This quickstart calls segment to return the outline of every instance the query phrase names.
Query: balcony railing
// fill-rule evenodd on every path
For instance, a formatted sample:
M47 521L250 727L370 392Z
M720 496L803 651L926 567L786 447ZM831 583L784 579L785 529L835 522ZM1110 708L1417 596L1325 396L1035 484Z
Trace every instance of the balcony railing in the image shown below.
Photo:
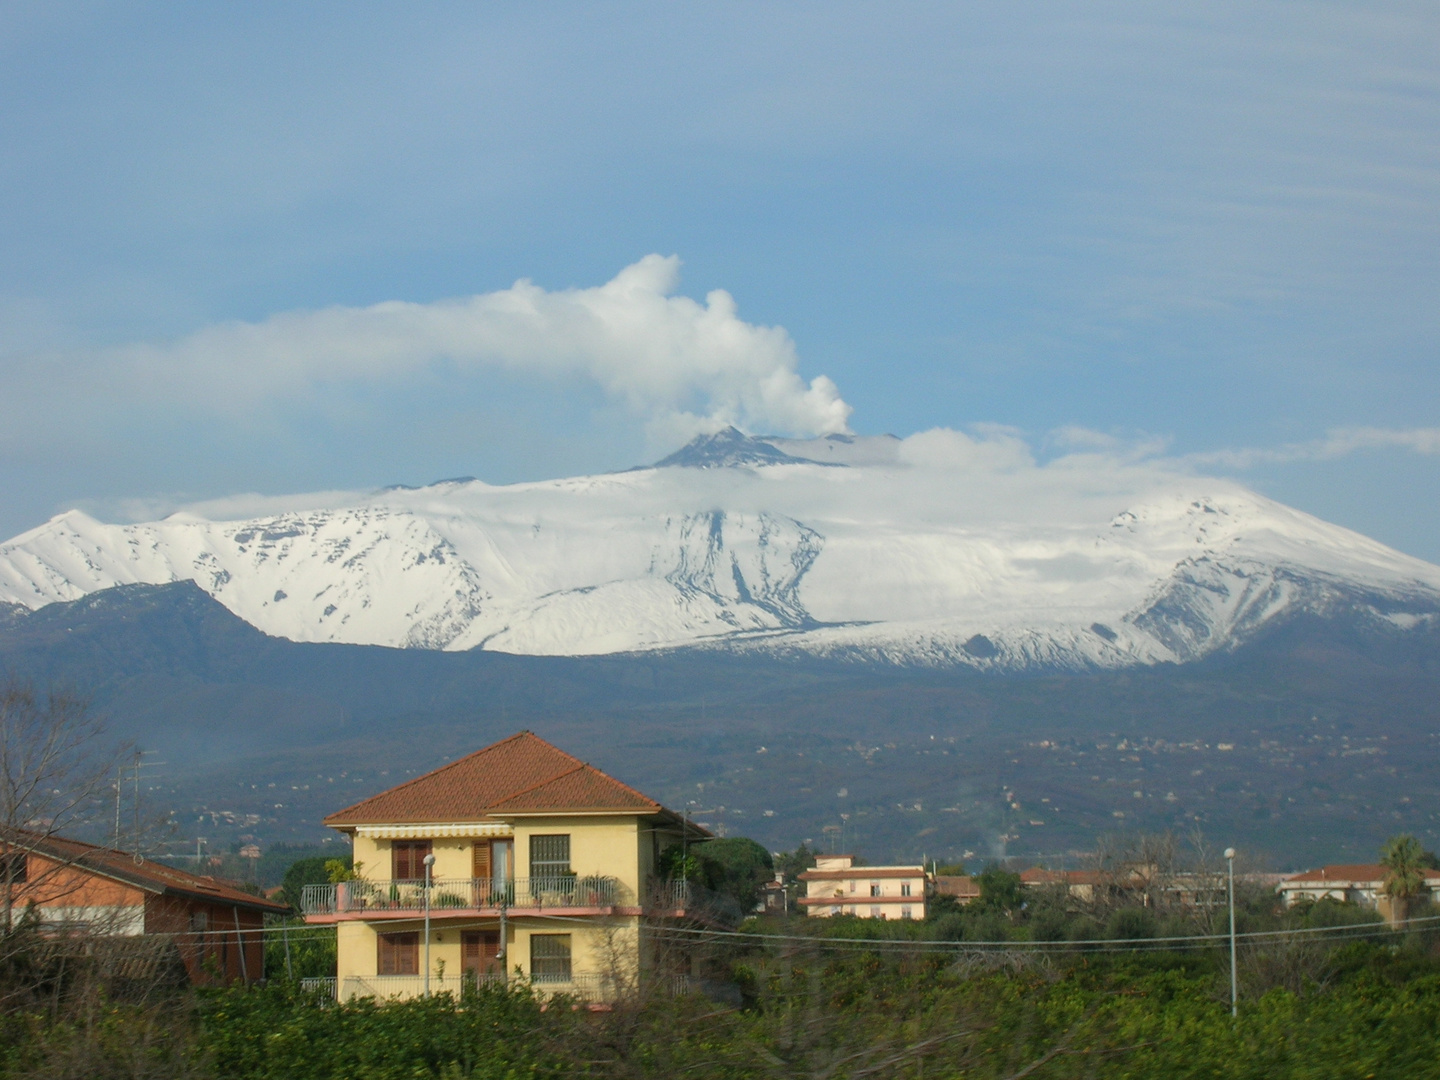
M577 974L568 976L536 976L529 982L535 993L544 998L563 996L589 1003L612 1001L618 996L613 980L597 974ZM411 998L423 996L426 990L425 978L419 974L398 976L350 976L338 981L337 994L339 1001L348 1001L356 997L393 998ZM428 988L431 995L448 993L458 998L467 990L479 987L507 985L507 977L500 974L479 975L469 973L460 975L430 976ZM525 985L526 980L518 975L508 979L508 985Z
M437 879L427 887L421 881L354 881L323 885L304 885L300 907L305 915L329 915L369 912L419 912L425 909L427 896L431 913L459 910L615 907L629 902L628 890L615 878L599 876L560 876L495 882L485 879Z

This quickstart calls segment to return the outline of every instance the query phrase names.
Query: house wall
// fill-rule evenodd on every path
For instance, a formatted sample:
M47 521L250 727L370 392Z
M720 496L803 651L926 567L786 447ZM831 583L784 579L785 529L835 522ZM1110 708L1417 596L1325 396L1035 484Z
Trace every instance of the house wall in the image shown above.
M640 941L638 916L599 917L583 923L564 923L535 919L514 919L514 944L506 969L513 973L517 966L526 974L530 974L530 938L537 934L570 934L572 949L572 973L583 976L608 976L626 984L638 978Z
M639 816L556 815L513 819L514 876L529 878L530 838L535 835L569 834L571 869L579 878L593 875L617 878L623 887L621 904L636 904L642 899L658 851L681 841L678 830L659 829ZM573 975L635 980L641 967L640 918L634 915L584 917L582 922L520 916L509 917L506 946L506 971L530 975L530 939L534 934L559 933L571 935ZM423 919L402 919L371 922L358 918L337 923L338 978L377 977L378 932L423 931ZM498 928L497 919L431 914L430 969L434 975L442 963L447 977L463 970L461 931ZM432 841L435 880L471 878L473 839L437 838ZM361 875L372 881L389 881L392 867L391 841L354 836L353 857L362 864ZM916 897L917 919L923 911L923 898Z
M359 867L358 875L369 880L389 880L391 876L391 851L390 840L383 841L361 836L357 834L352 837L352 856L354 864Z
M579 876L600 875L618 878L635 896L653 869L653 844L650 825L637 817L557 816L514 820L514 877L529 878L529 839L531 835L563 833L571 836L571 868ZM434 879L469 879L472 875L474 838L438 838L431 840L435 862L432 872ZM361 864L361 876L372 881L389 881L392 873L392 840L355 836L352 850L355 861Z
M14 905L17 910L32 902L41 908L110 910L143 908L146 893L139 888L100 876L76 866L64 864L32 852L28 855L27 882L16 886L13 891Z
M640 872L641 822L637 817L605 817L558 816L518 819L514 822L516 877L529 877L530 837L539 834L569 834L571 838L571 868L578 877L601 875L617 878L633 897L638 897L643 883ZM651 846L646 833L646 847Z
M337 975L340 979L353 976L372 978L378 975L378 937L380 933L396 933L415 932L423 935L424 920L390 920L383 923L343 922L337 925L338 964ZM498 920L454 919L431 919L430 966L432 974L456 975L463 971L462 930L498 930ZM419 967L422 975L424 967L424 941L421 937ZM513 971L509 943L506 945L507 970ZM513 932L506 935L513 942Z
M530 937L536 934L570 934L572 949L572 973L581 976L617 976L624 980L637 977L639 961L639 918L634 916L588 918L583 922L561 922L540 918L515 917L508 920L505 950L505 969L510 974L530 975ZM353 921L337 923L338 977L342 980L348 977L373 978L377 976L379 932L424 932L424 920L393 920L380 923ZM463 918L431 920L430 973L438 975L442 967L448 977L463 971L462 932L466 930L498 930L498 920ZM422 938L420 963L423 971L424 945Z
M906 918L903 909L910 908L909 919L923 919L925 914L926 880L922 873L912 877L868 877L863 867L847 869L841 876L807 879L807 898L820 902L804 905L808 916L831 917L836 913L831 909L839 905L842 913L863 917L896 920ZM879 896L871 896L872 884L879 887ZM903 885L910 887L910 896L903 896Z
M371 924L358 921L346 921L336 924L337 942L337 977L341 980L351 977L374 977L377 971L377 951L376 930ZM402 926L397 924L393 929L410 929L409 923ZM386 929L392 929L387 923Z
M923 920L925 916L924 898L907 898L901 903L893 900L882 902L869 897L860 899L846 898L835 903L806 907L807 915L815 917L834 917L836 913L831 908L840 906L840 914L885 920ZM906 906L910 908L910 914L906 916L903 910ZM872 908L878 909L878 914L872 912Z
M226 985L238 981L254 982L265 977L263 934L246 932L263 928L263 913L233 906L174 896L149 896L145 908L144 933L175 935L180 954L192 982L203 985ZM199 926L196 916L203 916L203 930Z

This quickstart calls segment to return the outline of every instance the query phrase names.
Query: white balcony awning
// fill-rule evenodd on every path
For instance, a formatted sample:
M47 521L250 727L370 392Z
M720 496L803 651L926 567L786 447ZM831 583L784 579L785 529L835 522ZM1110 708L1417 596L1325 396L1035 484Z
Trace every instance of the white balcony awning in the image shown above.
M505 822L479 822L453 823L386 825L362 825L357 828L357 834L361 837L373 839L434 839L457 838L509 837L514 835L513 825Z

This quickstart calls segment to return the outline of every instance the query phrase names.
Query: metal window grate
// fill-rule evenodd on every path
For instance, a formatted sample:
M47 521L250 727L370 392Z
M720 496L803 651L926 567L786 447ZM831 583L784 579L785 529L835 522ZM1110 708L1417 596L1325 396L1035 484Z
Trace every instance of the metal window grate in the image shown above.
M571 872L570 836L566 834L554 834L550 835L533 835L530 839L530 875L532 879L560 878L569 876Z
M571 975L571 934L535 934L530 937L531 965L531 975L540 980L568 979Z

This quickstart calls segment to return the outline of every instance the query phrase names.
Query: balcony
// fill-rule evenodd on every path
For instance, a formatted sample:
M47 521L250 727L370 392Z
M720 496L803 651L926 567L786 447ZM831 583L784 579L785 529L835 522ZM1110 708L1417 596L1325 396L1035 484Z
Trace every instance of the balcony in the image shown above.
M561 876L496 882L485 879L436 879L427 887L421 881L354 881L323 885L305 885L302 891L301 908L305 916L378 915L412 915L423 912L427 902L432 915L463 911L536 910L559 908L578 909L603 909L633 904L629 891L618 879L601 876Z

